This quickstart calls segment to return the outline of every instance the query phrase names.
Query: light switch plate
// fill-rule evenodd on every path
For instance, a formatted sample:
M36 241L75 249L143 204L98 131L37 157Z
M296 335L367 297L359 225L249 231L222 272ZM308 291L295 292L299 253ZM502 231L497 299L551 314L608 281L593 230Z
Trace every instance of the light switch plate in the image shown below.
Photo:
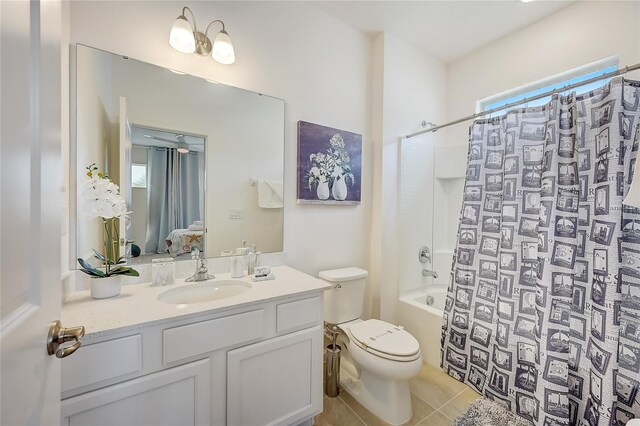
M229 209L229 219L243 219L243 213L242 209L236 208L238 209Z

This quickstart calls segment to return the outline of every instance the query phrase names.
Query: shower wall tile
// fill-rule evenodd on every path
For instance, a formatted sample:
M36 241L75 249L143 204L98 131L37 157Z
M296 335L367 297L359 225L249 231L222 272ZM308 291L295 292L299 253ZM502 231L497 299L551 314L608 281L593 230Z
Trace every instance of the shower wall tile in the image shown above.
M430 135L418 137L403 141L401 148L400 169L398 225L399 237L399 264L398 289L400 293L426 285L430 279L422 276L422 266L419 262L417 256L420 246L425 245L432 249L432 223L434 211L433 198L433 175L434 145Z

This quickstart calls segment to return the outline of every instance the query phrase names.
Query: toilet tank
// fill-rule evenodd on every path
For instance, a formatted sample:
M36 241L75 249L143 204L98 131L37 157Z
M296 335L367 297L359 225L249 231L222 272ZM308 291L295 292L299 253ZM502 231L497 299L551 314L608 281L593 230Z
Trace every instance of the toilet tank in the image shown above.
M369 273L365 270L353 267L339 269L327 270L319 272L319 277L333 285L331 289L325 291L324 296L324 320L329 323L334 324L339 324L360 318L362 314L364 300L366 280Z

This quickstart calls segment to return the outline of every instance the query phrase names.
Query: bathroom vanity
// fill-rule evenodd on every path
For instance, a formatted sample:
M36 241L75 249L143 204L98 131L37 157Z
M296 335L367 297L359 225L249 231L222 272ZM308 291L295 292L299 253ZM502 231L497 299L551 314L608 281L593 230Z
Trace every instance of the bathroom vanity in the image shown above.
M62 323L85 325L86 333L82 346L74 355L62 360L62 425L144 424L155 425L293 425L308 421L322 410L322 333L323 291L329 287L327 283L285 266L272 268L276 280L252 283L247 276L241 280L251 284L251 290L226 298L199 303L181 304L163 303L157 299L162 292L185 285L183 279L169 287L151 287L149 283L126 285L118 297L104 300L92 300L88 291L77 292L66 301L62 310ZM216 279L207 283L228 279L228 274L218 274Z

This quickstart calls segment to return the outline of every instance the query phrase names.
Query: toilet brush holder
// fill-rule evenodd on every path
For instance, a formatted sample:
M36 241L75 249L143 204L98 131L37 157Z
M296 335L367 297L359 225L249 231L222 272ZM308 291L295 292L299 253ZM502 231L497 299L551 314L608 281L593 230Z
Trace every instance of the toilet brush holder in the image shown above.
M325 353L324 389L327 396L333 398L339 396L340 388L339 390L340 376L340 357L341 347L334 343L327 345Z

